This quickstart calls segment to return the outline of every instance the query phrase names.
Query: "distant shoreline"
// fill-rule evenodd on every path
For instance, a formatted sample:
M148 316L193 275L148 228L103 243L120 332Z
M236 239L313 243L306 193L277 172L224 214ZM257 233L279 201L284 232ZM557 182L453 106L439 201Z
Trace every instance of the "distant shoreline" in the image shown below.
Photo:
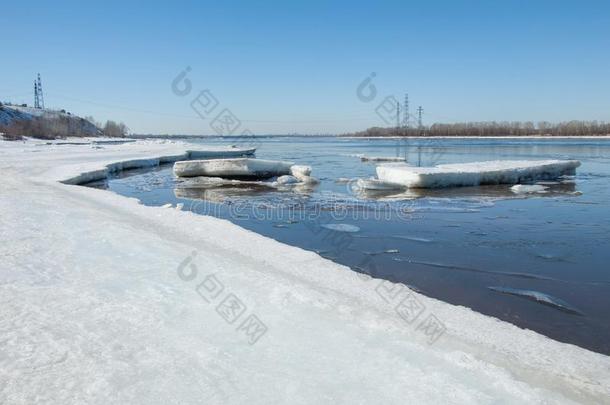
M610 134L606 135L556 135L558 136L550 135L518 135L496 136L463 135L457 136L442 136L438 135L418 136L356 136L352 135L340 136L339 137L350 139L428 139L432 138L439 139L524 139L522 138L529 139L610 139Z
M610 139L610 134L604 135L517 135L495 136L465 135L448 136L444 135L428 135L416 136L412 135L406 136L392 136L372 135L362 136L337 134L319 135L290 134L260 135L163 135L148 135L132 134L124 137L131 139L224 139L261 138L288 137L329 138L360 139L428 139L432 138L439 139L537 139Z

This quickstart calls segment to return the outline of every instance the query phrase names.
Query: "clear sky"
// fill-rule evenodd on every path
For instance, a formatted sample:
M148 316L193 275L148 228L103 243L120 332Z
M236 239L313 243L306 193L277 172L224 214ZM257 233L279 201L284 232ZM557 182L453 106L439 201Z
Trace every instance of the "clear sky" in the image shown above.
M402 100L405 92L409 92L412 113L419 104L424 108L424 122L507 120L557 121L578 119L610 121L610 1L401 1L203 2L90 2L43 1L4 1L0 7L0 100L33 104L33 80L37 72L42 74L46 107L64 108L77 114L124 121L135 133L213 134L209 123L223 108L229 108L242 124L236 132L248 129L255 133L338 133L385 125L374 109L390 94ZM219 103L203 120L191 107L191 101L207 88ZM367 103L357 97L357 86L373 71L377 97ZM179 96L172 91L172 80L189 65L190 94Z

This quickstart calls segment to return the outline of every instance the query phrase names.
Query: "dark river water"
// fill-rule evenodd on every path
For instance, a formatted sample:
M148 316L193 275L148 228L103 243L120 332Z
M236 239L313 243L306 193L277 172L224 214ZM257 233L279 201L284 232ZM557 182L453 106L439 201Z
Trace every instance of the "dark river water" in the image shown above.
M610 139L422 139L418 140L325 138L319 137L269 137L243 140L213 138L192 142L201 145L256 145L258 158L286 160L314 167L312 175L320 180L318 185L274 188L257 185L191 186L173 177L171 166L126 172L95 186L140 199L145 205L184 204L182 209L228 219L240 226L291 245L318 252L322 256L351 267L355 271L406 284L426 295L454 304L462 305L562 341L610 355ZM404 157L412 166L505 159L576 159L582 162L576 176L546 186L546 192L524 195L514 194L508 186L489 186L384 194L366 194L355 189L352 179L374 176L376 164L361 162L361 155Z

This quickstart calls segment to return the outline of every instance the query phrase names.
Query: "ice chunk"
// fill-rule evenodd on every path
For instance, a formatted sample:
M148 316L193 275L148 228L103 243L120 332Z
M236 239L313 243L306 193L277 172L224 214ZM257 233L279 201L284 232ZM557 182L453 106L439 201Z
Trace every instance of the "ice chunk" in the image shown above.
M276 181L277 184L280 185L294 184L299 182L299 180L295 177L291 175L284 175L277 178Z
M209 176L227 178L268 178L290 174L290 169L293 164L292 162L265 160L246 158L235 158L231 159L215 159L184 161L179 161L174 164L174 175L182 177Z
M577 315L583 315L583 313L566 302L560 299L538 291L518 289L507 287L487 287L491 290L506 294L518 296L538 302L544 305L550 306L559 310Z
M303 184L310 185L319 183L319 180L316 178L309 176L303 176L303 177L299 179Z
M305 181L307 177L311 175L312 168L310 166L300 165L293 165L290 169L291 175L302 181Z
M342 232L354 233L359 231L361 229L357 226L348 224L323 224L322 227L328 229L335 231Z
M363 251L364 254L373 256L383 254L397 254L401 252L397 249L385 249L387 250L377 251Z
M405 162L407 158L401 157L393 157L373 156L360 156L361 160L364 161L386 162Z
M403 189L406 187L400 184L388 182L376 179L357 179L357 185L360 189L367 190L398 190Z
M580 162L575 160L544 160L540 161L493 161L438 165L434 167L411 167L404 164L387 164L376 167L377 175L380 180L415 188L434 188L464 186L474 186L488 184L512 184L525 183L540 180L548 180L555 179L563 175L573 175Z
M207 149L203 150L189 150L188 153L190 159L200 159L223 158L232 158L250 156L254 155L256 148L239 148L232 146L229 148Z
M510 189L513 193L517 194L538 193L545 193L548 191L546 191L549 187L541 185L535 184L537 185L525 185L519 184L511 187Z

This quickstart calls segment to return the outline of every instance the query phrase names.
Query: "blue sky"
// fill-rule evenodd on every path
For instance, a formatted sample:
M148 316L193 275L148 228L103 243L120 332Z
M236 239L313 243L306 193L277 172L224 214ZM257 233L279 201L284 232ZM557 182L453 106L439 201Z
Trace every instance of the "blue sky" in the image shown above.
M221 109L228 108L242 122L237 132L247 128L255 133L338 133L385 125L374 110L386 96L393 95L402 100L405 92L409 92L412 108L423 105L425 123L440 122L504 120L558 121L571 119L610 120L610 1L488 1L252 2L105 2L93 5L85 2L4 2L0 9L1 43L0 72L0 100L33 103L32 80L39 71L43 78L46 107L64 108L80 115L91 115L100 120L112 119L124 121L134 132L211 134L210 122ZM203 89L209 89L220 103L206 119L199 118L189 104ZM356 87L372 72L376 73L373 83L379 93L373 101L363 102L356 95ZM184 97L173 94L171 81L188 65L192 91Z

